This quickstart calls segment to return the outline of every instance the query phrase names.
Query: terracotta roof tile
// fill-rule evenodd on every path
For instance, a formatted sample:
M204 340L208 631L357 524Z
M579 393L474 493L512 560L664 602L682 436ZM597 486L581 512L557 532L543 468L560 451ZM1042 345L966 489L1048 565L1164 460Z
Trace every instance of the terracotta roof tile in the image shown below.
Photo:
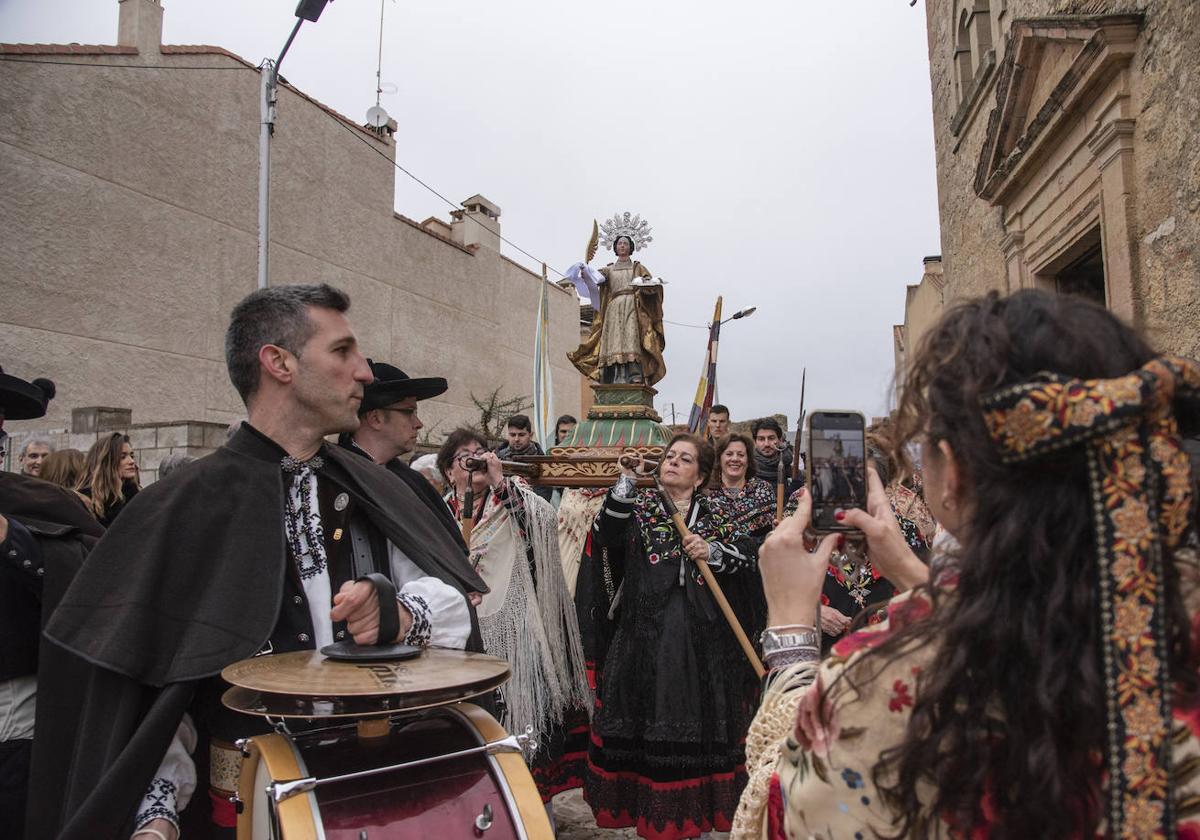
M137 47L109 45L57 44L0 43L0 54L43 55L138 55Z

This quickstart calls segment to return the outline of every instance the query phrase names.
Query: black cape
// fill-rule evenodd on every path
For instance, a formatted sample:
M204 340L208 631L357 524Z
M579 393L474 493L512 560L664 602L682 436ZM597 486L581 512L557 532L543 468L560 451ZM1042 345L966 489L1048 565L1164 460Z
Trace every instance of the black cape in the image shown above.
M128 837L134 812L194 694L198 682L259 651L272 632L279 614L288 560L283 529L284 480L280 465L283 449L245 423L229 442L215 453L177 471L137 495L90 554L51 619L45 634L57 647L56 656L42 658L43 684L63 690L54 703L40 706L34 750L28 836L91 839ZM418 498L389 472L337 446L322 446L323 466L317 470L348 492L373 525L423 570L463 592L487 590L443 528L430 520ZM92 665L85 685L57 685L57 675L71 673L81 659ZM468 649L483 650L474 609Z
M446 503L426 478L419 472L398 458L393 458L383 466L407 484L425 504L435 516L438 522L459 546L465 556L469 552L463 540L460 527ZM339 438L339 445L350 451L370 459L370 455L357 445L349 434L344 433Z

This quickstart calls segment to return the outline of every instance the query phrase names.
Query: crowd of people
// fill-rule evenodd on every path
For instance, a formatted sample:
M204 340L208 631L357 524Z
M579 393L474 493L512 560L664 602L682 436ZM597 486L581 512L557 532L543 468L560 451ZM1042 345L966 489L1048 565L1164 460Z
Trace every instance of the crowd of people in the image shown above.
M774 418L755 419L748 435L733 429L727 406L713 405L704 434L675 433L657 465L625 459L581 541L562 541L558 511L564 494L505 472L504 461L544 455L524 414L508 418L500 446L473 428L451 431L436 454L405 461L418 447L420 402L446 392L446 379L416 376L360 354L345 293L326 285L276 287L254 292L234 307L226 335L226 365L248 415L213 455L162 463L155 483L140 487L136 453L123 433L104 434L86 454L31 437L15 455L20 473L0 473L0 824L31 838L233 837L231 745L269 726L221 707L221 668L252 655L311 649L341 641L461 648L508 659L512 679L483 703L509 731L534 732L530 768L550 815L555 794L580 786L600 828L630 827L651 840L731 832L736 837L1200 837L1200 582L1190 438L1200 432L1200 364L1159 354L1109 312L1079 298L1032 291L963 302L949 309L917 348L896 412L866 429L866 455L835 450L804 466ZM44 416L55 386L0 373L2 419ZM828 494L853 498L837 534L812 533L812 508ZM554 443L571 445L578 421L564 414L555 426Z

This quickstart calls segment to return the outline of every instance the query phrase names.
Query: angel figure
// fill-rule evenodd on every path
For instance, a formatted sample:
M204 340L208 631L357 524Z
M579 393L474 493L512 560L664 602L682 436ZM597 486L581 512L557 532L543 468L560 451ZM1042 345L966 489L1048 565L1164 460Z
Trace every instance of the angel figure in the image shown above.
M581 295L588 298L596 313L589 336L568 357L581 373L598 383L654 385L666 373L662 353L665 343L662 315L663 281L653 277L649 270L631 257L651 242L650 226L638 216L626 212L616 215L601 226L595 223L584 261L573 265L566 274ZM596 271L586 264L593 259L601 241L616 254L616 261Z

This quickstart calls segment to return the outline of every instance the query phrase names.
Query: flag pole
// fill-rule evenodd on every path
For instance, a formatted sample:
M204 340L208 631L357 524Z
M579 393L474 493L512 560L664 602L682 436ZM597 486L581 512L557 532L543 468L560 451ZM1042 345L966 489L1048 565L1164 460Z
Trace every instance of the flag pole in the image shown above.
M720 295L716 302L713 319L711 323L704 364L689 417L688 426L689 432L696 434L703 434L707 424L709 414L715 399L716 379L716 368L723 299Z

